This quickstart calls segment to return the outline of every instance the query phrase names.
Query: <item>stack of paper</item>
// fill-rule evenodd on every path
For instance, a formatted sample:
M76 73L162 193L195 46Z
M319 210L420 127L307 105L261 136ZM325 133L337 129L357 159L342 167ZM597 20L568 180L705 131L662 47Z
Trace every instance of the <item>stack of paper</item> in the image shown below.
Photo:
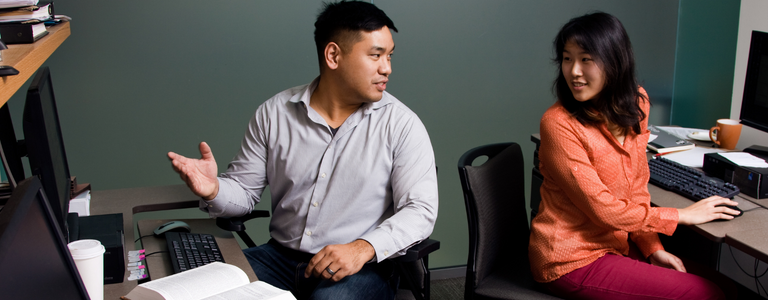
M721 153L719 154L737 165L744 167L763 168L768 168L768 163L761 158L755 156L750 153L742 152L729 152L725 153Z

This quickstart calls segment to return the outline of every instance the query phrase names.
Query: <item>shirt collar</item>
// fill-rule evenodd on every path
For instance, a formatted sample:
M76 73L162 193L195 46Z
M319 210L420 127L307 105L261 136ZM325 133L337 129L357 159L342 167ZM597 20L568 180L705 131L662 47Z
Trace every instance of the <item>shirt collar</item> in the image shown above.
M298 103L303 102L305 107L308 107L310 103L310 99L312 94L317 87L320 77L318 76L300 93L290 99L289 101L294 103ZM392 103L392 96L388 92L384 91L382 97L382 99L376 102L371 102L363 104L363 114L369 114L378 109Z

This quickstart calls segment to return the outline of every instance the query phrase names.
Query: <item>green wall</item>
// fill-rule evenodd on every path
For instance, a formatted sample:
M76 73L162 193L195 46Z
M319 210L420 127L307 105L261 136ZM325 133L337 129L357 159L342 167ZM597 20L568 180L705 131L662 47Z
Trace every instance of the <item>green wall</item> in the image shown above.
M677 48L675 68L673 104L670 123L681 126L707 129L715 125L717 119L730 117L731 101L733 89L734 70L740 7L740 0L721 1L717 0L680 0Z
M175 184L182 183L165 158L167 150L197 157L197 143L207 141L212 147L221 171L236 153L249 118L261 102L284 89L311 81L318 73L312 37L314 19L321 1L177 1L79 1L61 0L56 2L57 13L72 16L72 35L46 63L51 68L71 173L97 190ZM560 26L572 18L598 9L614 14L626 25L635 49L639 77L655 104L651 116L652 123L667 123L672 93L678 8L678 1L600 1L422 0L418 1L382 0L374 2L391 16L400 32L393 35L397 45L389 90L418 114L429 130L439 169L440 210L433 238L440 240L443 247L432 255L431 267L465 265L467 250L467 224L456 166L459 155L478 145L507 141L520 142L526 159L526 171L531 169L534 146L529 135L538 132L539 117L555 101L550 87L555 75L551 43ZM18 93L10 102L19 137L24 93ZM248 230L263 242L267 235L265 221L258 221ZM268 198L258 208L270 207ZM202 216L193 210L187 214Z

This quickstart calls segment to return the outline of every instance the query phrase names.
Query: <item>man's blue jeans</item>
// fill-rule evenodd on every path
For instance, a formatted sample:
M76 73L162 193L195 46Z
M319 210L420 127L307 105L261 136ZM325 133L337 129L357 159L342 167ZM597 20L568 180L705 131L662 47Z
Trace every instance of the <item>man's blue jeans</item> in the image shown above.
M380 263L368 263L356 274L348 276L337 282L313 277L305 278L304 273L308 263L314 255L286 248L271 239L268 243L255 247L243 250L258 279L271 284L279 288L291 291L297 299L383 299L392 300L395 296L399 280L394 264L387 260Z

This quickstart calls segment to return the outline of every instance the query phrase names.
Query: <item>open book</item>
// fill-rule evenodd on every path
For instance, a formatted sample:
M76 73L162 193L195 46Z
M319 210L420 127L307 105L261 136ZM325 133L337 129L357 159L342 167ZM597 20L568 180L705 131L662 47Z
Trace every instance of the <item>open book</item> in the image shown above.
M203 300L226 299L232 300L243 299L272 300L297 300L289 291L280 289L262 281L257 281L250 283L248 278L244 271L234 265L217 262L162 278L150 281L139 285L121 299L136 300L142 299L156 300Z

